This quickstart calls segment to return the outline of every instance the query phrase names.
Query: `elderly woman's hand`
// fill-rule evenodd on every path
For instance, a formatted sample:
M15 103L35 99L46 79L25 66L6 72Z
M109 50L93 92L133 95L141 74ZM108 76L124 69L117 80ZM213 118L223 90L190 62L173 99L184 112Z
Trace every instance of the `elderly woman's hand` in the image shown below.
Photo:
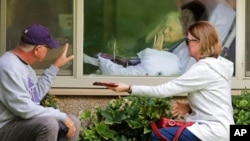
M158 50L162 50L163 49L164 35L162 32L160 32L156 35L155 35L154 39L153 48Z

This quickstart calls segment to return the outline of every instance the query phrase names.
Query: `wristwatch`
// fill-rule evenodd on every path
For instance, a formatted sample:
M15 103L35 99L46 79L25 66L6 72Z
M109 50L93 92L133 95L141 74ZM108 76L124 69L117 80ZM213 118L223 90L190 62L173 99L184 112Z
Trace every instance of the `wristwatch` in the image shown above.
M127 91L130 95L132 92L131 86L130 85Z

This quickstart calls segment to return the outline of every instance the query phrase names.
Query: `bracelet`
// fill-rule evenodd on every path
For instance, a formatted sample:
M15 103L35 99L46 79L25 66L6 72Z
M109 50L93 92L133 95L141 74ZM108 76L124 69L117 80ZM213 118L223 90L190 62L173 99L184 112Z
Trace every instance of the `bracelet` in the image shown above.
M132 92L131 86L130 85L127 91L130 95Z

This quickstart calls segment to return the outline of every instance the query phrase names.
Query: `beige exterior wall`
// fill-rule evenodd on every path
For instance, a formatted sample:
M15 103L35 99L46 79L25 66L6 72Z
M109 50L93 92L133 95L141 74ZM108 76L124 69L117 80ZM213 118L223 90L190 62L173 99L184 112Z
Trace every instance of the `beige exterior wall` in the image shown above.
M66 96L56 95L57 103L59 107L60 110L66 113L70 113L75 115L78 116L80 111L88 110L92 110L96 107L98 106L104 108L111 99L116 98L118 97L114 96Z
M109 102L109 101L113 99L118 98L118 95L112 95L114 96L109 95L91 95L91 93L87 94L82 93L82 95L81 96L78 92L78 95L66 94L62 95L59 93L52 93L52 95L55 95L60 110L64 112L73 114L77 116L78 116L80 111L89 110L93 110L98 106L104 109ZM241 90L232 90L232 95L237 95L241 93ZM185 100L185 94L182 95L174 98L184 98ZM86 90L80 89L77 91L82 91L84 92ZM103 90L103 94L107 93L106 90ZM61 89L61 91L66 91L63 89ZM71 90L72 91L76 91L75 89L73 90ZM110 91L109 89L110 93L113 93ZM69 91L70 91L70 90L66 89ZM54 92L56 91L51 91ZM123 94L122 96L124 96Z

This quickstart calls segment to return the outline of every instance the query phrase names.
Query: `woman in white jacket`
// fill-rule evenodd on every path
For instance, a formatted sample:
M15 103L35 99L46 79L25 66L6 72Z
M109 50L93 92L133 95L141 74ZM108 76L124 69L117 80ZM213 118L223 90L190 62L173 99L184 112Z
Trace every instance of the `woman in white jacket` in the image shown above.
M187 46L188 44L189 55L195 58L197 62L187 71L179 77L163 84L155 86L147 86L129 85L122 83L117 83L117 87L107 87L114 91L119 92L128 92L135 96L158 97L163 98L185 93L187 93L187 97L188 103L184 107L179 102L172 112L174 116L180 116L189 112L186 121L194 122L194 124L185 128L180 136L179 141L229 141L229 128L231 124L234 124L233 115L233 110L231 102L231 80L233 72L233 63L226 59L219 56L221 52L221 47L217 33L214 27L209 22L201 21L189 26L188 33L186 40ZM159 130L164 136L170 140L172 140L176 131L180 127L174 127L170 128L162 128ZM151 141L160 141L153 132L151 135Z

